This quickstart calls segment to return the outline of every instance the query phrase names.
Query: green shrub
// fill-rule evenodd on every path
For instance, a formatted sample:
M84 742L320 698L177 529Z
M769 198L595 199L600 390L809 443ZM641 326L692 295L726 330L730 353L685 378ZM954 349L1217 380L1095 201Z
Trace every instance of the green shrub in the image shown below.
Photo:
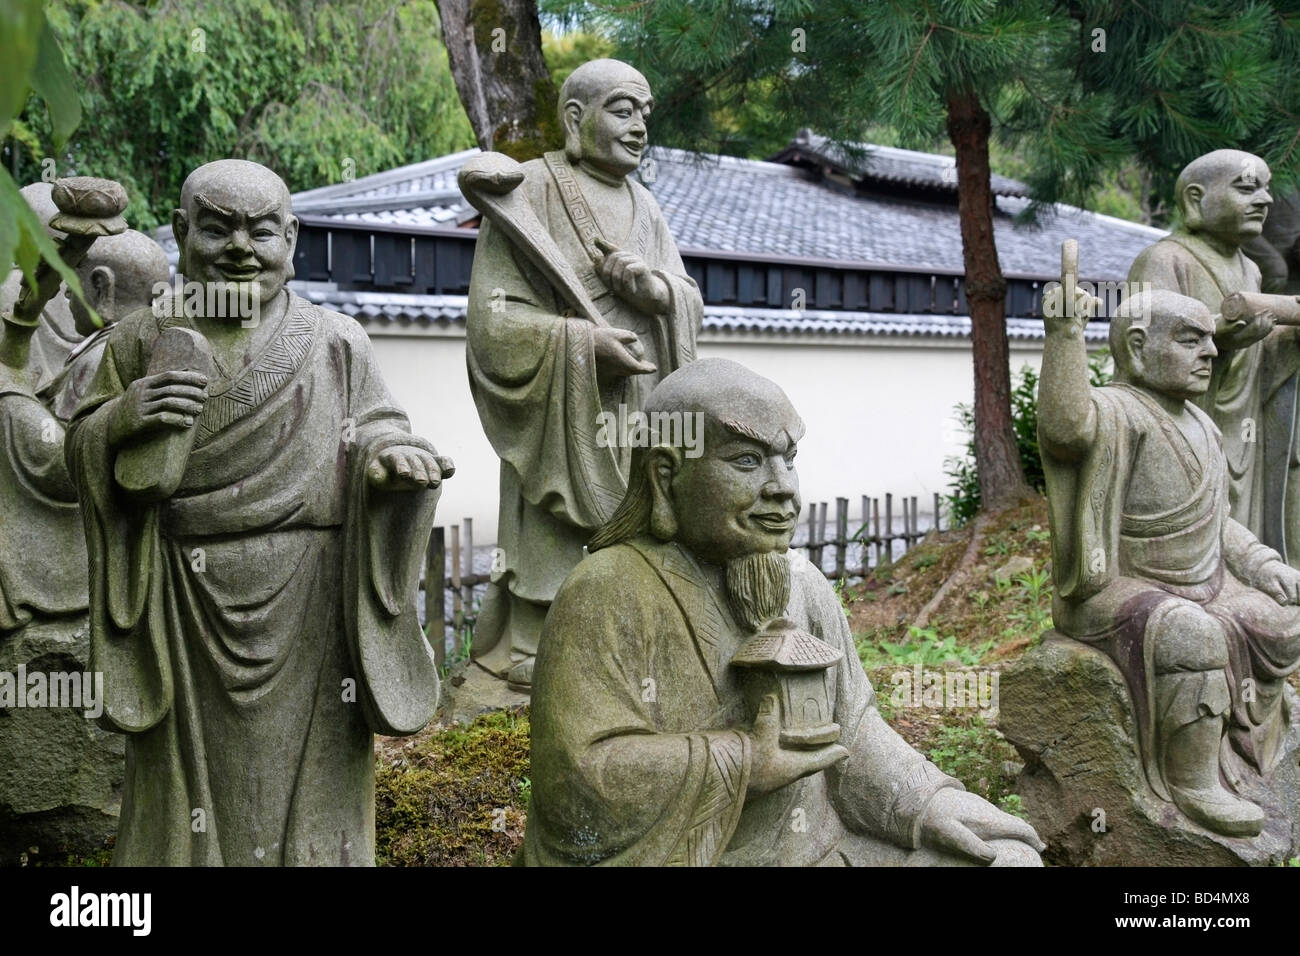
M960 780L967 790L977 794L1012 814L1020 810L1019 799L1010 800L1016 781L1005 774L1008 766L1016 761L1017 755L1013 747L977 716L957 725L950 724L939 728L926 755L940 770Z

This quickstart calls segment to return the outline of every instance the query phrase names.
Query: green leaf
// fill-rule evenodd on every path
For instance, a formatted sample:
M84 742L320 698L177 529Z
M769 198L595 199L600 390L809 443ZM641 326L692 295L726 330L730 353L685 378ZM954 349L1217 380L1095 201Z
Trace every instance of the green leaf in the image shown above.
M81 104L73 75L68 67L61 49L50 25L43 17L35 72L31 78L32 88L45 102L51 118L53 143L56 150L62 149L68 138L81 122Z
M4 135L13 119L22 111L27 99L32 70L36 63L40 39L45 21L40 0L5 0L0 6L0 61L4 66L7 78L0 85L0 136ZM5 241L0 234L0 242Z

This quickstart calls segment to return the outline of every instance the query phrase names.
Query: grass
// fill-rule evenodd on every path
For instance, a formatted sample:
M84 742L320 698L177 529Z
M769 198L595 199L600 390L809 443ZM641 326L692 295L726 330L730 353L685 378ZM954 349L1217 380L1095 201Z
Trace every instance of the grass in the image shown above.
M457 866L508 865L521 845L530 786L528 778L529 726L526 708L522 711L501 711L481 716L469 724L435 728L411 740L385 739L377 756L376 793L376 862L383 866Z

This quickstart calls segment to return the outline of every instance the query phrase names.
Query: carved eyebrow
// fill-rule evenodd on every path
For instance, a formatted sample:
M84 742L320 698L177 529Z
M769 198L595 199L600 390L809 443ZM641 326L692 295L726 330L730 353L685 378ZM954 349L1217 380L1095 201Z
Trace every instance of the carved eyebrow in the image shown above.
M201 194L196 193L194 197L195 203L206 210L228 218L234 218L238 215L235 211L222 207ZM247 216L250 221L265 218L274 217L278 219L278 212L281 205L280 200L272 200L269 204Z
M603 105L607 107L621 99L630 99L638 108L647 109L653 106L653 97L640 95L634 91L617 86L606 98Z
M777 434L770 438L760 435L756 430L740 421L732 419L721 420L722 426L728 431L762 445L766 452L773 454L789 455L797 445L799 439L785 429L778 430ZM780 445L784 443L784 451L780 450Z
M737 420L728 419L721 422L724 428L740 436L750 439L766 446L770 444L767 438L761 435L754 429Z
M207 210L226 217L232 217L235 215L233 211L220 206L210 200L201 194L195 193L194 198L195 204Z

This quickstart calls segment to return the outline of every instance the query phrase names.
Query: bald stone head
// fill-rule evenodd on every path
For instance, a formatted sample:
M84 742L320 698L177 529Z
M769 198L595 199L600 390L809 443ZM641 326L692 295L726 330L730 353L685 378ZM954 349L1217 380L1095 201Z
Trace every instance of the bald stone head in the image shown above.
M561 127L565 130L565 146L567 158L607 177L624 177L638 167L647 144L646 120L653 106L653 99L648 82L640 72L628 64L614 59L597 59L579 66L563 83L559 95L558 116Z
M83 291L91 306L106 325L112 324L134 311L150 306L157 291L168 284L170 269L165 252L153 239L138 231L128 230L117 235L97 238L77 270ZM94 332L95 323L82 303L65 291L79 333L84 336Z
M52 238L61 238L65 235L57 230L50 228L49 224L52 218L60 212L52 198L53 183L37 182L23 187L20 192L24 199L46 228Z
M181 252L179 268L188 281L203 283L259 283L261 302L274 299L293 275L292 261L299 221L292 215L289 188L275 172L252 161L228 159L205 164L192 172L183 183L180 208L173 212L173 227Z
M1195 400L1209 389L1212 360L1218 353L1213 341L1215 317L1201 301L1166 290L1153 290L1131 296L1122 302L1110 320L1109 342L1116 368L1115 380L1143 388L1173 400Z
M737 363L724 359L701 359L670 374L652 391L644 407L653 436L650 448L634 448L628 494L615 515L588 546L593 551L642 534L679 542L703 561L720 566L753 554L783 552L788 548L800 510L797 475L793 462L805 426L780 386ZM697 454L691 455L685 446L693 434L701 437Z
M1267 164L1259 157L1244 151L1225 149L1205 154L1187 165L1176 181L1175 192L1186 231L1204 235L1222 246L1224 251L1235 248L1261 234L1272 199L1269 189L1271 174Z

